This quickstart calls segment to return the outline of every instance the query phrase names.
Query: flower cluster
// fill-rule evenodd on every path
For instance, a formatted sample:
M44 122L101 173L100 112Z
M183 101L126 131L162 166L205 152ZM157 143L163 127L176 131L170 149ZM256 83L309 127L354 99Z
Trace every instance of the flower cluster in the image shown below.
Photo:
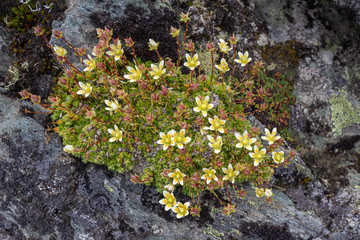
M64 151L80 157L85 161L106 165L109 169L119 172L132 172L131 181L135 183L154 184L163 195L160 204L164 205L166 211L172 210L178 219L190 215L199 216L200 208L200 194L205 191L209 191L216 196L224 208L223 213L228 214L234 211L235 204L231 201L232 196L244 197L246 193L243 189L236 189L241 182L250 182L255 189L258 197L266 196L269 203L273 194L271 188L267 188L270 183L274 168L287 165L291 156L278 148L282 143L282 139L277 132L277 128L270 130L264 129L265 134L259 136L260 130L249 123L245 116L249 114L241 104L235 104L237 96L241 91L237 82L249 82L252 78L247 69L252 69L252 63L247 50L243 55L238 49L237 40L234 35L227 41L220 39L218 43L207 43L206 48L211 54L211 72L205 71L194 43L187 38L189 14L181 14L181 20L186 30L171 28L170 33L176 40L178 47L178 59L163 58L160 43L152 39L148 41L149 50L154 52L158 58L155 62L143 62L136 54L132 38L123 39L113 38L111 29L97 29L99 41L88 56L82 48L75 48L68 42L85 67L79 69L67 59L67 50L59 46L53 46L54 52L65 68L65 74L60 78L54 89L54 94L50 97L52 120L58 125L56 129L64 140ZM185 194L192 198L184 204L176 199L174 190L180 185ZM224 187L230 203L226 204L215 194ZM34 103L41 103L41 99L22 90L22 98L31 98ZM219 52L220 57L216 60L214 52ZM236 68L244 73L237 76ZM183 68L189 70L187 74L183 74ZM132 53L131 60L125 52ZM247 94L252 97L253 92Z

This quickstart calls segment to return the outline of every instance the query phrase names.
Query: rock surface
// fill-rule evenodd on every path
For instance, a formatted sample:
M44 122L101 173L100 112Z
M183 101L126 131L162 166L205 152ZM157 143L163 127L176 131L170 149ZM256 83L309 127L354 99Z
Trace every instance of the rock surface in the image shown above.
M354 124L343 130L338 138L334 135L330 100L340 88L347 92L349 101L357 107L359 94L359 29L356 25L356 18L351 18L326 1L267 1L263 0L249 1L226 0L219 2L202 0L186 2L182 1L97 1L67 0L68 9L63 21L53 22L53 27L62 30L67 38L77 47L85 45L89 54L96 43L96 27L114 27L114 35L121 38L131 36L138 42L139 56L150 60L153 53L148 51L147 41L150 37L160 42L160 52L174 58L176 46L168 33L170 26L178 26L177 17L181 11L189 10L192 25L189 32L196 45L234 34L240 40L239 49L248 49L254 58L263 59L269 65L276 62L278 71L292 71L295 81L297 103L293 110L292 122L293 130L300 140L303 152L289 168L277 170L274 182L275 203L270 206L257 199L249 186L243 186L248 192L246 200L236 199L236 212L228 217L221 214L218 201L212 196L206 194L202 196L203 209L200 218L189 217L178 221L173 214L165 211L158 202L162 196L150 187L131 184L128 175L117 175L99 166L81 163L80 159L73 159L62 151L61 141L56 134L46 134L45 128L49 121L45 115L25 115L23 109L43 111L35 106L17 99L10 93L3 92L0 96L0 239L183 239L189 237L200 239L360 239L360 171L356 149L360 139L359 125ZM39 80L39 92L47 96L50 81ZM182 196L179 201L188 201L188 197ZM341 4L353 1L331 1ZM52 44L63 44L52 38ZM275 49L281 49L273 54L266 54Z
M5 76L9 68L11 61L11 57L9 49L10 39L11 38L10 34L6 31L4 27L0 25L0 54L1 58L0 65L0 86L2 86L5 81Z

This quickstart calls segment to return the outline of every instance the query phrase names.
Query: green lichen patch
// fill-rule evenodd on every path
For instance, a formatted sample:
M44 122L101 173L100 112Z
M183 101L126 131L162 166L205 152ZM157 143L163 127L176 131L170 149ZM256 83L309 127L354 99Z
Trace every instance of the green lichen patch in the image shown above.
M338 93L336 94L329 100L331 112L331 119L333 123L333 128L332 128L335 138L341 135L343 129L352 125L353 124L360 124L360 111L359 102L353 99L350 99L355 103L351 103L349 97L344 89L339 89Z

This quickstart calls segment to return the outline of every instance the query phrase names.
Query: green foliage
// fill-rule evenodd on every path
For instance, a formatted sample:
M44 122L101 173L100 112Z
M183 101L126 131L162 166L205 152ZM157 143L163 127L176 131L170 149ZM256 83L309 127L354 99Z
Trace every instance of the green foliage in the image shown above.
M264 111L274 111L274 116L281 118L288 115L281 115L271 108L287 111L279 107L278 102L291 103L291 99L283 96L290 90L284 77L278 75L276 79L267 77L258 61L253 69L242 69L244 77L238 80L233 75L235 71L230 71L226 60L240 63L244 66L251 60L246 54L236 59L236 38L232 38L231 43L234 55L226 58L225 54L231 55L231 50L224 41L220 47L222 58L221 65L217 65L221 59L214 59L215 46L211 43L206 46L211 56L210 66L205 71L198 59L193 45L185 44L187 40L188 16L182 13L181 18L185 25L184 39L181 45L177 30L172 28L171 33L178 43L179 58L174 64L170 59L165 63L157 49L158 43L150 39L149 43L150 49L155 51L159 58L159 63L143 62L136 55L132 40L125 39L126 49L122 48L121 41L112 37L112 30L96 29L100 40L93 53L96 57L85 56L81 49L76 49L68 42L69 46L82 61L84 69L77 69L66 57L66 49L56 46L52 49L65 69L65 75L59 79L50 98L52 119L57 125L56 130L63 139L65 146L64 150L88 162L105 165L111 170L121 173L130 172L134 183L154 184L160 192L166 190L172 192L176 186L181 185L184 193L191 197L191 203L171 205L173 193L165 192L161 203L173 209L178 218L186 216L189 208L192 215L197 216L200 210L200 202L193 199L206 189L213 193L224 207L223 214L229 214L235 210L227 186L235 182L251 182L259 197L266 196L267 201L271 202L272 191L266 187L272 176L274 168L288 164L293 153L286 157L280 157L277 161L271 154L282 142L275 129L262 137L268 144L261 142L259 129L251 126L245 117L251 107L264 103L268 106ZM253 92L255 105L247 104L248 99L237 105L245 92ZM214 191L224 187L229 197L222 201ZM35 104L41 101L24 90L21 94L24 98L30 98ZM262 84L268 93L259 93L256 84ZM239 197L244 197L245 191L233 188ZM279 86L286 86L281 94L274 94ZM191 73L184 73L186 68L179 64L187 66ZM181 58L186 48L186 61ZM245 80L256 82L251 87ZM37 29L37 34L42 35L41 29ZM248 72L254 74L248 77Z
M354 105L350 102L349 102L347 94L345 90L340 88L338 94L335 94L329 101L331 105L330 107L331 109L331 119L333 123L333 129L332 129L335 137L337 137L341 135L343 129L353 124L360 124L360 107Z

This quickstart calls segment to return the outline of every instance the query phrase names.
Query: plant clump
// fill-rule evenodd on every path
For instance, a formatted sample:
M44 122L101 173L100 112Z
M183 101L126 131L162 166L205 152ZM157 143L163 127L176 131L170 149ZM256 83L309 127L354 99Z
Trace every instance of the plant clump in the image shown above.
M232 194L243 198L247 192L236 187L237 183L250 182L259 198L264 197L268 203L272 201L272 190L268 185L275 168L287 165L294 153L286 154L282 151L277 150L282 141L275 127L271 131L265 128L265 135L260 136L260 130L250 125L246 118L246 106L237 103L243 87L252 76L247 69L251 67L251 59L248 52L237 52L235 36L230 38L229 43L221 39L217 45L210 43L206 46L212 57L211 72L205 72L198 57L194 43L188 41L187 34L189 17L182 12L180 21L185 25L184 37L180 40L180 29L171 28L170 33L176 40L178 47L178 60L164 59L158 49L160 43L153 39L149 39L149 49L157 54L158 62L145 62L137 57L132 38L120 39L114 38L112 29L97 29L99 41L90 54L82 48L75 48L71 43L67 42L61 32L53 31L56 38L63 39L76 54L82 66L78 68L67 59L67 50L59 46L50 46L66 73L58 81L47 106L40 98L24 90L20 93L23 98L30 98L33 103L40 104L51 111L53 121L57 125L55 129L63 139L65 146L63 150L88 162L105 165L111 170L121 173L130 171L132 183L154 184L165 197L158 202L164 206L166 211L171 210L180 218L190 215L198 216L201 209L200 194L208 190L216 196L222 205L224 215L234 212L235 205L230 198ZM178 186L189 196L189 201L184 203L177 201L174 191ZM225 189L228 198L221 200L216 193L217 189ZM244 74L239 80L233 76L236 67L240 67ZM260 65L257 61L251 73L260 72ZM43 36L43 30L38 27L34 29L37 35ZM220 49L220 59L214 59L214 52ZM126 57L126 52L130 53L132 57Z

